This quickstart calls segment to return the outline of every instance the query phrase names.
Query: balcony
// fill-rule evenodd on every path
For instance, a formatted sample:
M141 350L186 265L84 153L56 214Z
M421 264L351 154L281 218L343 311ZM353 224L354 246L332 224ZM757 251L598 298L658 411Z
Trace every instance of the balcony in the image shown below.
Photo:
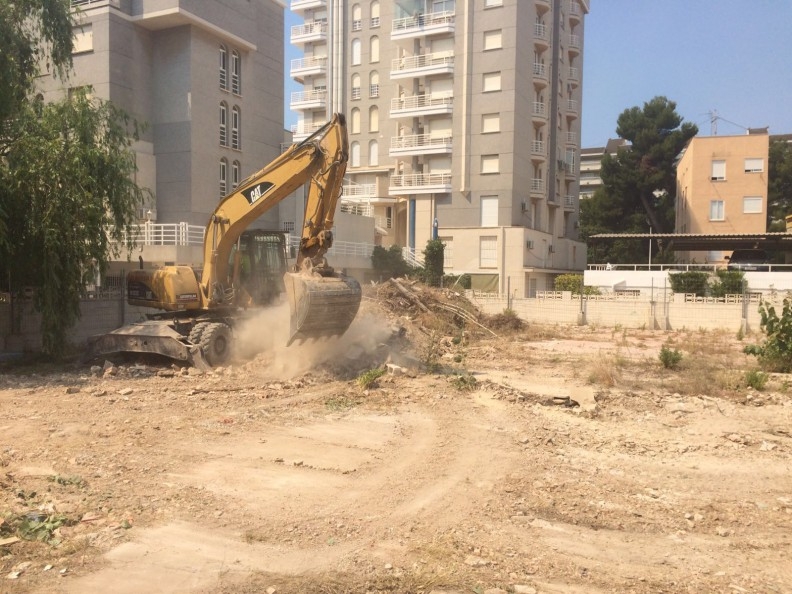
M577 133L573 132L565 132L563 135L563 139L566 144L577 144Z
M357 202L364 200L368 203L369 200L376 197L376 184L364 184L350 183L343 186L342 197L343 195L342 201Z
M292 44L297 45L309 43L326 42L328 34L328 24L326 20L321 20L317 21L313 21L299 25L291 26L290 40Z
M544 160L545 156L545 145L544 141L540 140L532 140L531 143L531 154L533 160Z
M579 104L577 100L573 99L567 99L567 117L572 118L577 118L579 111Z
M549 47L549 34L546 25L539 23L534 23L534 42L545 49Z
M403 195L418 194L451 193L451 173L417 173L419 174L397 175L391 175L389 182L389 194L399 196Z
M544 180L540 178L531 178L530 192L531 196L535 198L544 196L545 187Z
M290 109L298 111L303 110L308 110L319 109L325 107L327 97L327 93L326 89L298 92L294 92L291 94L290 105Z
M532 109L532 117L534 120L545 121L547 116L546 113L546 104L543 102L533 102Z
M568 74L569 81L576 87L580 80L580 73L578 67L570 67Z
M322 127L327 122L313 123L302 122L291 126L291 130L293 138L293 142L299 142L305 139Z
M303 82L304 77L311 76L324 75L327 71L327 57L308 57L304 58L291 60L290 74L291 78L299 82Z
M391 100L390 113L390 118L409 117L416 117L432 115L436 115L451 114L453 110L453 97L445 95L434 96L425 94L401 98L395 98Z
M401 40L419 37L447 34L453 34L455 29L455 13L451 11L436 12L421 14L394 20L392 25L391 40Z
M571 34L569 36L569 45L570 53L579 53L581 46L581 39L579 35Z
M327 0L292 0L290 4L290 9L295 12L314 9L323 8L327 8Z
M442 53L427 54L400 58L392 60L390 76L391 79L402 79L441 74L453 74L454 64L454 56L444 52Z
M542 88L548 84L548 77L546 65L542 63L533 63L533 79L535 84L539 84Z
M582 11L580 6L577 0L569 0L569 11L570 21L574 24L580 23L582 16Z
M417 134L391 138L389 153L390 157L414 155L449 154L452 152L452 136L434 136L427 134Z
M567 211L574 211L575 207L575 196L572 195L568 195L564 197L564 210Z

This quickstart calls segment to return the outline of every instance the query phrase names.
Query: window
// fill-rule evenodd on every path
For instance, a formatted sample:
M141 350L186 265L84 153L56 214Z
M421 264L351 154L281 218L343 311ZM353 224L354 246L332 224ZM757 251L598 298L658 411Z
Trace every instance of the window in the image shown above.
M231 67L231 89L233 94L237 95L241 95L241 58L239 53L235 50L232 52Z
M240 175L240 165L239 161L234 161L232 164L232 189L236 189L239 184L241 180Z
M369 110L369 132L379 132L379 119L378 106L371 106Z
M219 129L220 137L220 145L224 147L228 147L227 124L227 105L223 102L221 102L220 107L219 119L220 131Z
M370 62L375 63L379 62L380 58L380 48L379 39L376 35L370 38Z
M482 196L481 201L481 227L494 227L498 226L498 196Z
M485 134L488 133L494 133L500 131L500 118L499 114L482 114L482 128L481 132Z
M497 267L497 236L482 236L480 239L480 246L479 250L480 254L480 268L493 268Z
M745 173L758 173L763 171L763 159L759 158L746 158L745 160L744 169Z
M720 221L725 220L724 211L724 200L710 200L710 214L709 219L713 221Z
M726 179L726 164L725 160L713 160L711 166L711 181L718 181Z
M495 72L491 73L483 73L483 92L492 92L501 90L501 72Z
M360 146L359 142L352 142L350 146L350 167L360 167Z
M369 163L368 161L369 166L374 167L378 166L378 143L375 139L369 142Z
M380 26L380 5L379 0L372 0L370 7L370 16L371 14L370 23L370 28L376 28Z
M499 49L503 48L502 47L502 34L501 30L495 30L491 31L484 31L484 51Z
M354 73L351 78L351 100L359 100L361 97L361 79L360 74Z
M453 237L438 237L444 246L444 259L443 264L444 270L448 270L453 269Z
M354 108L351 110L350 127L350 134L359 134L361 126L360 115L360 108Z
M747 196L743 198L743 214L755 214L763 212L763 198L760 196Z
M484 7L487 8L502 6L503 4L503 0L484 0Z
M227 163L226 159L220 159L219 181L220 197L225 197L227 193Z
M289 233L293 233L295 230L295 222L293 221L283 221L282 224L282 231Z
M371 98L375 98L379 97L379 77L378 72L374 71L370 73L369 96Z
M84 25L73 28L73 54L76 54L93 51L93 43L92 24L89 23Z
M481 174L492 174L499 173L499 155L481 155Z
M354 4L352 7L352 31L360 31L362 28L362 10L360 4Z
M231 135L231 149L241 150L241 139L240 135L241 125L241 113L239 108L236 105L232 110Z
M228 90L227 49L224 45L220 45L219 50L219 84L221 90Z
M351 43L351 65L361 65L361 39L353 39Z

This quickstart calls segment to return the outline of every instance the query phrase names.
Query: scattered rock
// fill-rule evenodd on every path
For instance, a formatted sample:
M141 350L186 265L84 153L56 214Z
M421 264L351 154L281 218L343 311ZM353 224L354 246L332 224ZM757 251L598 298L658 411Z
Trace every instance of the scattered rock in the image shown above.
M464 563L467 565L473 567L482 567L490 565L490 561L484 559L480 557L472 555L466 557Z
M133 390L130 388L124 388L120 390L119 389L118 394L123 396L127 396L133 393Z

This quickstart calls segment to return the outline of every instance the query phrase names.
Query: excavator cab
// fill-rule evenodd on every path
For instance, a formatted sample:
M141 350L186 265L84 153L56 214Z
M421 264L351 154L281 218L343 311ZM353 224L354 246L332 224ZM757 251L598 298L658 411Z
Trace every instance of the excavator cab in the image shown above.
M227 286L235 287L239 294L240 306L264 306L272 304L285 290L284 275L287 271L286 237L283 232L258 230L244 231L230 252L228 269L233 277L228 279Z

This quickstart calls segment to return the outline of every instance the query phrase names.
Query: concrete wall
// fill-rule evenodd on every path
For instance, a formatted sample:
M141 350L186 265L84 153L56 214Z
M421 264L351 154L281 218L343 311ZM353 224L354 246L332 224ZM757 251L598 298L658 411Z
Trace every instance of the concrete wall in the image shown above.
M611 292L619 290L638 290L645 295L651 295L653 291L657 293L665 288L670 292L671 284L667 275L683 271L678 269L660 270L649 270L619 269L618 267L614 270L585 270L584 275L584 285L588 287L596 287L605 292ZM792 268L787 269L783 268L777 272L746 272L744 277L747 282L747 291L766 293L792 291Z

